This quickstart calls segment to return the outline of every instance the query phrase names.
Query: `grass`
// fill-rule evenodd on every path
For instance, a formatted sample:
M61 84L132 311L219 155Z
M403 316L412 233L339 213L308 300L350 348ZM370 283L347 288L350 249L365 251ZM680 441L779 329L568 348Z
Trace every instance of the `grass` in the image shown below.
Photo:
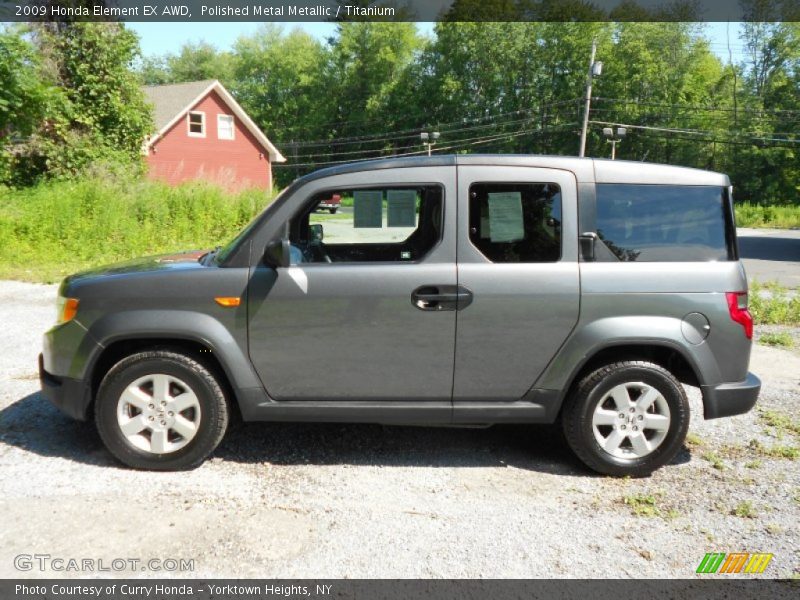
M110 176L106 175L71 181L49 181L24 189L0 188L0 277L53 283L69 273L90 267L124 260L139 256L184 250L209 248L227 242L271 200L262 190L249 190L231 195L212 185L195 182L174 187L129 176Z
M761 283L754 280L750 286L748 299L749 309L755 323L761 325L800 325L800 294L789 295L787 289L776 282Z
M790 416L786 414L771 410L763 409L759 411L759 417L767 426L775 428L776 432L776 436L781 437L785 434L791 434L796 436L800 436L800 421L795 420Z
M697 434L693 432L689 432L685 439L686 444L691 447L703 447L704 443L703 439Z
M631 508L634 514L638 516L655 517L661 515L661 511L657 505L657 500L655 496L651 494L636 494L623 497L623 503Z
M757 513L751 501L743 501L738 504L731 510L731 514L743 518L756 518Z
M789 348L793 346L793 340L790 334L786 332L781 332L777 333L765 333L759 336L758 342L764 345L773 346L785 347Z
M748 203L738 203L735 205L736 223L738 227L752 227L787 228L800 227L800 206L791 205L789 206L768 206Z
M793 460L800 458L800 451L797 447L785 445L775 445L769 448L764 448L762 451L765 455L774 458L783 458Z
M777 535L783 532L783 528L779 525L775 523L770 523L766 525L766 530L769 534L773 535Z
M753 451L762 456L773 458L795 460L800 458L800 449L795 446L778 444L768 447L756 440L751 440L748 447Z
M725 466L722 459L719 455L712 451L708 451L703 454L702 458L711 463L712 467L716 469L721 471L725 469Z

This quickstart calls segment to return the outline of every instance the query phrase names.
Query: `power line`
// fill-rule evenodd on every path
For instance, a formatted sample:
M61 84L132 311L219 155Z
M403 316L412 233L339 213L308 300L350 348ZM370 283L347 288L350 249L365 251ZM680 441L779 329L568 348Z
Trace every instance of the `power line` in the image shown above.
M704 136L709 136L718 135L719 132L691 129L671 128L641 125L636 125L603 121L590 121L594 124L609 126L617 126L640 130L693 135ZM751 132L735 132L732 137L749 138L747 139L762 141L771 141L790 144L800 143L800 139L774 138L760 136Z
M713 107L698 105L687 105L671 104L647 102L634 100L628 100L615 98L593 97L591 101L608 102L629 105L648 106L666 108L675 108L691 110L699 110L713 112L746 112L776 114L781 114L785 113L792 114L800 114L800 110L790 109L762 109L721 107Z
M390 136L404 134L410 134L406 136L417 135L420 131L420 127L393 131L380 134L370 134L338 138L314 140L293 144L292 147L302 148L316 146L343 145L354 143L366 143L370 140L383 140ZM577 98L568 100L553 102L530 108L483 116L466 118L437 124L438 129L451 125L459 125L472 122L479 122L514 115L537 112L543 109L577 103L581 99ZM283 145L291 145L284 141Z
M508 127L511 125L523 124L531 124L538 119L535 117L530 117L525 119L511 120L489 124L451 130L441 130L441 133L448 133L470 131L477 129ZM349 151L316 153L305 153L297 158L306 159L314 157L324 157L333 156L367 154L384 151L389 149L374 148L369 149L365 149ZM456 137L452 142L466 142L483 137L486 135L496 135L488 133L476 137L468 138L460 138ZM404 147L392 149L396 152L417 147L419 144L415 142ZM553 124L543 129L546 131L554 131L561 127L561 124ZM508 132L495 134L498 135L507 135Z
M448 134L471 131L481 129L507 127L514 125L530 124L538 119L535 117L527 117L529 118L511 120L456 129L436 129L442 134ZM303 153L301 158L361 154L380 151L382 150L378 148L334 152L318 153ZM403 140L411 138L418 139L418 134L411 136L404 136ZM419 145L415 143L410 145L413 146ZM394 138L385 138L388 140Z
M567 123L544 130L540 129L533 129L510 133L495 134L490 136L479 136L475 138L469 138L462 140L450 145L438 147L438 152L450 150L457 150L468 147L519 137L524 135L541 134L555 132L565 129L575 127L577 123ZM300 163L279 163L272 166L276 167L282 167L287 168L332 165L366 161L371 160L409 156L421 155L427 153L427 149L409 152L397 153L369 157L361 159L338 160L326 161L319 161Z

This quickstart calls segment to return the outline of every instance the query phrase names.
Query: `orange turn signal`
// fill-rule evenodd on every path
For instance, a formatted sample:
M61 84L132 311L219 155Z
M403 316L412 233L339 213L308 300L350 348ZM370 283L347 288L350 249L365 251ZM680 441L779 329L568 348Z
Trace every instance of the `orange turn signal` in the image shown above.
M74 298L60 298L59 300L58 323L65 323L71 320L76 316L79 304L79 300Z
M216 303L224 307L238 307L241 303L241 297L215 297Z

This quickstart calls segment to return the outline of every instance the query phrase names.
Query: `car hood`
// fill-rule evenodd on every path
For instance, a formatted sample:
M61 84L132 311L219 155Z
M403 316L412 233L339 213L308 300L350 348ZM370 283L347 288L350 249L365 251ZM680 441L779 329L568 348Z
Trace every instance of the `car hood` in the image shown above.
M64 280L65 285L77 284L100 278L131 275L143 273L150 273L158 271L173 270L201 269L205 267L198 261L202 256L208 253L208 250L197 250L172 254L142 257L110 265L102 266L71 275Z

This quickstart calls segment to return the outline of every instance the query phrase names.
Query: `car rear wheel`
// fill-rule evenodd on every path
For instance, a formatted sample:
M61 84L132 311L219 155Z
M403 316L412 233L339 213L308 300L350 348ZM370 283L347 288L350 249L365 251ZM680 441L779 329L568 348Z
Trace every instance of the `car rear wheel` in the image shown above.
M578 384L564 409L562 421L568 443L578 457L590 468L600 473L617 476L646 476L673 459L682 446L689 427L689 404L682 386L669 371L652 363L637 361L626 361L603 366L586 375Z
M329 210L330 214L334 214L336 213L338 209L336 208L330 208Z
M206 366L186 355L168 350L154 350L134 354L120 361L105 376L98 391L95 410L95 418L99 433L110 452L123 463L134 468L158 470L183 470L197 467L211 454L223 437L228 423L228 409L226 399L217 379Z

